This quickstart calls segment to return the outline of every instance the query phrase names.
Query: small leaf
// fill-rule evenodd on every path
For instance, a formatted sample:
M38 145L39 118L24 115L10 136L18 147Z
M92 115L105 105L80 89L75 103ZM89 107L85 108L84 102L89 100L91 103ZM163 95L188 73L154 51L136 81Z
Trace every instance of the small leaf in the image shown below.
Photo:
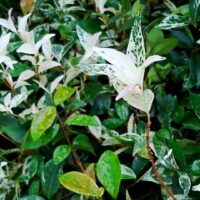
M184 192L184 195L188 196L187 195L189 194L191 185L191 181L189 176L185 173L181 173L179 179L179 183Z
M92 144L90 140L87 136L83 134L79 134L73 141L73 145L76 149L91 152L89 153L95 154L93 145Z
M133 170L125 165L121 165L122 175L122 179L136 179L136 175Z
M82 173L73 171L74 172L69 172L63 175L59 178L60 183L67 189L71 191L76 193L85 195L90 196L102 197L103 193L104 193L104 189L103 188L99 188L93 180L93 179L86 175Z
M119 161L117 155L112 152L113 151L108 150L102 154L97 164L96 170L97 172L97 176L99 180L111 196L115 199L117 198L119 190L121 179L121 166Z
M34 116L31 126L31 135L34 140L38 140L42 135L52 124L56 116L56 111L55 107L51 106L46 106L48 107L45 107L37 113Z
M56 105L60 105L61 104L66 100L68 99L74 94L75 90L75 89L70 87L60 86L60 87L56 89L54 96L54 101Z
M20 4L23 14L25 14L31 11L32 8L34 4L34 0L21 0L20 3Z
M115 109L118 116L121 120L126 121L128 120L129 116L129 111L127 103L123 102L125 101L118 100L120 101L116 101L115 105Z
M98 126L98 124L95 118L91 116L83 114L76 114L78 115L74 115L67 119L66 122L67 125L71 125L84 126Z
M58 165L60 163L70 154L71 150L70 146L68 145L61 145L57 147L56 148L53 153L53 158L54 164Z

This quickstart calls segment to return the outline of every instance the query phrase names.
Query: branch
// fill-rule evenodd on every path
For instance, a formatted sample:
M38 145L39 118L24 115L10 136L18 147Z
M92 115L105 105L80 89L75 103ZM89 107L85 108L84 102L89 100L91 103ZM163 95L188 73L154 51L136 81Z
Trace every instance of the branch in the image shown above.
M176 199L173 193L168 187L163 180L160 174L156 168L156 166L152 155L153 155L150 145L150 126L151 124L150 115L151 114L147 113L147 117L146 130L146 144L149 157L152 167L152 170L155 174L162 187L164 188L166 192L169 196L170 197L174 200L176 200Z

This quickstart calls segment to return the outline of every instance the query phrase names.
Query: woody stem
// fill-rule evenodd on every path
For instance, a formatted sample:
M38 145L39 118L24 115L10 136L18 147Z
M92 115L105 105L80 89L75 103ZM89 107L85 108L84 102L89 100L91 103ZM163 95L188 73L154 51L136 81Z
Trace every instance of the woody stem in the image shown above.
M160 185L164 188L166 192L169 196L170 197L174 200L176 200L176 199L173 193L168 187L163 180L160 174L157 169L153 158L153 154L150 146L150 128L151 122L150 115L151 114L147 113L147 117L146 130L146 144L149 158L152 166L152 170L155 174L157 178L160 183Z

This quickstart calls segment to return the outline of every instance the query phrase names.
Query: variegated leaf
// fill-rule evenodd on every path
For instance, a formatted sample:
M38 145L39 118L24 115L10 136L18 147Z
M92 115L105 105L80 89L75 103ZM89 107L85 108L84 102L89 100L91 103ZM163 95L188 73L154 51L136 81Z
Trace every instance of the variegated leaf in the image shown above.
M158 26L158 28L165 30L167 30L175 28L179 28L187 26L189 23L188 19L186 17L174 14L170 14L172 15L169 15L165 18L163 20Z
M131 32L131 33L127 50L127 55L129 55L137 67L141 66L145 60L145 54L144 41L141 28L141 15L139 14L135 16L135 18Z
M190 0L189 6L190 14L193 20L197 21L200 15L200 0Z

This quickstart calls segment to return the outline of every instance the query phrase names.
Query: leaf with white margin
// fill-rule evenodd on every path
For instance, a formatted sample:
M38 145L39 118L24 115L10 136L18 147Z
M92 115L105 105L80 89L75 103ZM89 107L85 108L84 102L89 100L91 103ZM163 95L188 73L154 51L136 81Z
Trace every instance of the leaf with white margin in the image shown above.
M67 5L72 4L76 3L75 2L75 0L59 0L58 2L61 8L62 8Z
M9 15L8 19L9 20L7 20L0 18L0 25L10 30L15 33L17 33L17 31L13 22L11 15L12 9L10 9L8 13L8 17Z
M102 132L101 122L99 118L96 116L94 116L99 126L88 126L88 128L89 130L96 139L101 140Z
M34 82L38 84L38 86L48 93L49 95L50 93L50 91L48 89L47 90L43 84L36 80L33 80Z
M128 121L127 127L127 131L128 133L132 133L134 129L133 130L134 120L134 116L132 113Z
M184 173L180 173L179 179L179 183L184 192L184 195L188 196L187 195L189 194L191 186L191 181L189 176L187 175L189 174Z
M64 75L61 75L57 77L51 84L50 89L50 93L52 94L58 85L60 81L64 78Z
M141 16L139 13L137 16L136 14L134 21L133 26L131 30L131 34L130 37L126 54L129 55L137 67L141 66L144 63L145 59L145 54L144 41L141 28Z
M55 66L60 66L60 63L59 63L55 61L45 60L47 61L44 61L40 63L39 64L38 72L40 73L52 68L57 67Z

